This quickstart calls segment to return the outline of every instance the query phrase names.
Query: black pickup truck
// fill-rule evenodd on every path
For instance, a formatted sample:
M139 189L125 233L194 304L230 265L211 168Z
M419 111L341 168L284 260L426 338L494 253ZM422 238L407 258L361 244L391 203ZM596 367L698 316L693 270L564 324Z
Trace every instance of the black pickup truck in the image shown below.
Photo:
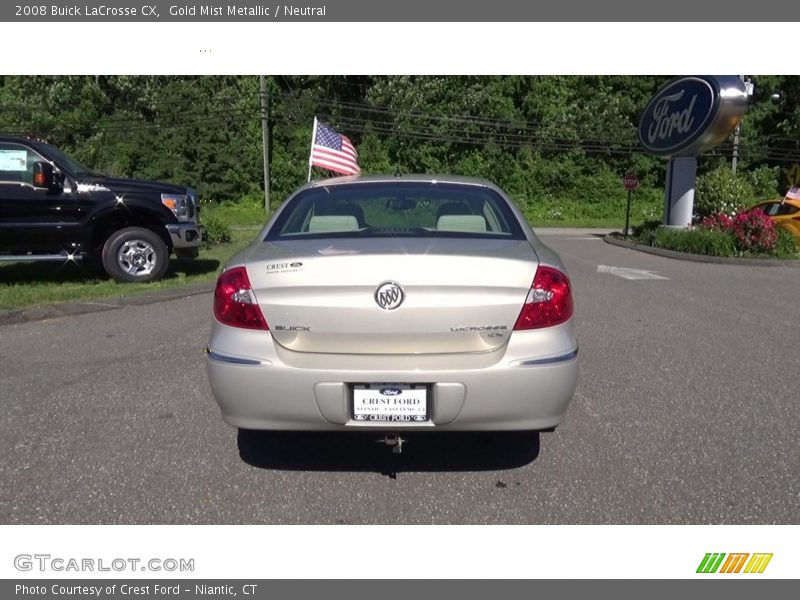
M196 257L202 240L202 230L197 219L198 209L196 193L190 188L164 183L106 177L91 171L46 142L29 138L0 136L0 261L58 261L99 259L105 271L117 281L144 282L157 280L165 275L171 252L180 257Z

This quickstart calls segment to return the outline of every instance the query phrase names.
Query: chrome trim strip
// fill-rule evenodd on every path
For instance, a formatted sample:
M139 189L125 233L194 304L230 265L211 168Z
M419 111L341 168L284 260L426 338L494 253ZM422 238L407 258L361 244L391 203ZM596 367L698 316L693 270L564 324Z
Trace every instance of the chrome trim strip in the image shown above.
M206 348L206 353L209 359L217 362L240 365L267 366L271 366L271 362L240 358L221 354L210 350L209 348Z
M53 262L62 261L66 262L71 260L75 261L79 261L83 259L83 256L76 253L71 256L66 254L50 255L52 254L42 255L29 254L23 255L0 255L0 262L27 262L48 261Z
M523 359L512 362L510 366L515 367L521 367L536 366L556 364L569 361L577 357L578 353L578 349L577 347L572 351L563 355L553 357L537 359Z

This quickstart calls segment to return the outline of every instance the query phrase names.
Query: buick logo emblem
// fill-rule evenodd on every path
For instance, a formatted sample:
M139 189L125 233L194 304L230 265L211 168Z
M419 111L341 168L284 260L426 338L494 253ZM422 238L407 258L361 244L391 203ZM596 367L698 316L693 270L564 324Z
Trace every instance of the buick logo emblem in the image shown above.
M399 307L403 302L405 298L404 290L397 282L391 281L387 281L378 286L375 292L375 300L378 306L385 310L393 310Z

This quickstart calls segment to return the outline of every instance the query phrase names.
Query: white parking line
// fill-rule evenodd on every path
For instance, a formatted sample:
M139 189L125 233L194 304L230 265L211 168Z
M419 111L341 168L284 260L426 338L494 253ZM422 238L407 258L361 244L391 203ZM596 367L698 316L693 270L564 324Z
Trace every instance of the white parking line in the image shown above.
M611 274L629 280L667 280L670 278L659 275L652 271L604 265L598 265L597 272Z

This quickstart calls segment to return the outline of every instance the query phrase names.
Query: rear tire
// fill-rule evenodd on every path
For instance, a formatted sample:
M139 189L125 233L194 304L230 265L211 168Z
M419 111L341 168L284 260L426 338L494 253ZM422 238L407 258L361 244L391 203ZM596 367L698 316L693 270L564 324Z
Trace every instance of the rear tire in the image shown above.
M140 227L128 227L115 232L108 238L103 247L102 254L102 261L105 271L114 279L121 282L151 282L162 278L167 270L169 258L169 251L164 241L154 232L148 229Z

